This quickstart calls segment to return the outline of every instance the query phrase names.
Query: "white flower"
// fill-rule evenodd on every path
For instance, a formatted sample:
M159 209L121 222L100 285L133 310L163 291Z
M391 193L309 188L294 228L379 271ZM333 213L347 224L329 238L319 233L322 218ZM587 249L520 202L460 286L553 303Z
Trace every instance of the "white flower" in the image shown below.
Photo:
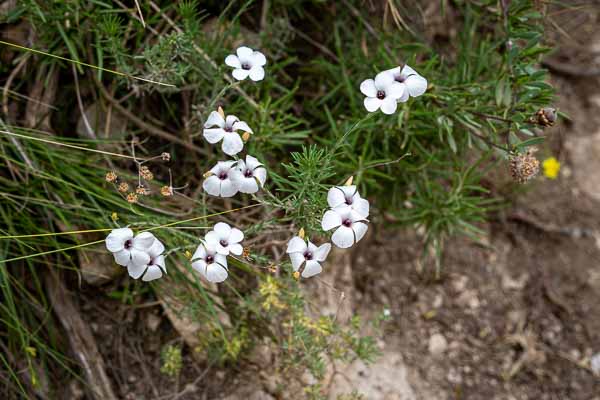
M327 199L329 206L333 209L337 209L349 207L363 218L367 218L369 214L369 202L360 196L355 185L349 186L336 186L331 188L328 192Z
M241 255L243 251L243 247L240 243L244 238L243 232L237 228L233 228L229 225L227 223L219 222L214 227L212 231L208 232L205 236L205 241L212 246L214 246L219 254L228 255L230 253L237 255Z
M267 172L262 163L261 163L255 158L247 154L246 160L239 160L237 166L240 173L233 176L232 179L237 186L239 191L243 193L255 193L264 185L267 176Z
M105 240L106 246L109 251L113 253L116 263L122 266L127 266L131 263L137 266L148 264L150 257L147 251L155 241L154 235L149 232L143 232L134 237L132 229L127 228L113 229Z
M142 280L145 281L151 281L162 277L163 273L166 274L166 267L163 253L165 249L164 245L156 237L151 247L146 251L149 256L149 261L143 265L136 265L130 262L127 266L129 275L133 278L136 279L143 275Z
M360 90L366 97L364 100L364 106L369 112L373 112L379 109L386 114L392 114L397 110L397 100L403 97L405 89L403 85L395 81L393 75L386 71L384 71L376 75L375 79L368 79L363 81L360 86Z
M337 246L341 248L348 248L363 238L368 228L366 218L350 207L346 206L327 211L324 215L322 221L322 227L324 231L328 231L332 229L337 228L332 236L332 242Z
M404 65L403 67L398 66L398 67L385 71L389 73L393 76L395 81L399 83L404 87L404 91L402 97L397 100L400 102L406 102L409 98L409 96L416 97L420 96L426 91L428 83L426 79L420 75L408 65Z
M288 246L286 251L290 257L294 271L298 271L305 262L306 264L301 274L301 277L308 278L318 274L322 271L321 262L324 262L331 248L331 243L326 243L318 247L309 241L305 241L297 235L288 242Z
M233 197L238 191L238 187L234 181L235 179L237 181L241 172L235 168L236 161L219 161L210 171L211 174L203 181L203 189L209 194L213 196L224 197Z
M236 116L232 115L227 116L224 118L218 111L212 111L204 125L203 136L209 143L214 144L222 140L221 148L225 154L232 156L238 153L243 149L244 143L239 133L237 133L238 129L244 132L254 133L253 132L246 122L239 120Z
M200 244L192 257L192 267L202 275L208 281L217 283L222 282L228 277L228 269L226 256L217 252L217 249L214 243L209 243L205 242Z
M249 76L252 81L259 81L263 79L265 75L265 72L263 67L266 63L266 58L261 52L252 50L250 47L242 46L236 50L237 55L228 55L225 60L225 63L229 66L234 68L232 75L236 79L241 81L245 79Z

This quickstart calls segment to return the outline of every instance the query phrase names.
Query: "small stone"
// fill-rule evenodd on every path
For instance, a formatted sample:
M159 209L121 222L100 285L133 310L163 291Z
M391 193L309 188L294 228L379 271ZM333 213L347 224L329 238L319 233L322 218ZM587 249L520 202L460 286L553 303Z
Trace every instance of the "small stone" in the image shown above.
M600 353L597 353L591 357L590 362L590 366L592 370L596 375L600 375Z
M446 339L442 334L437 333L430 336L428 348L430 353L435 356L440 355L445 352L448 346L448 343Z

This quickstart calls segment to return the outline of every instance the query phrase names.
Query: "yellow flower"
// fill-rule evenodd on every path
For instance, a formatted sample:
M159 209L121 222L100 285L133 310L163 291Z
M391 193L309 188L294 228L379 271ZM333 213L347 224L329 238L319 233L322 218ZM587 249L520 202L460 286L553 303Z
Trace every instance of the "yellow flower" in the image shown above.
M551 157L544 160L542 165L543 167L544 174L547 178L552 179L556 179L559 173L560 169L560 163L556 158L552 157Z

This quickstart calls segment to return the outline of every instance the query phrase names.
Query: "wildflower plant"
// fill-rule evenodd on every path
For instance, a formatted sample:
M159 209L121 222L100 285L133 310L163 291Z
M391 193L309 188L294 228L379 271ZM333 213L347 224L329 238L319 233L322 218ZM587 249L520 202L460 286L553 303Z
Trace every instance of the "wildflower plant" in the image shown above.
M36 371L34 356L22 350L38 344L38 357L55 369L65 368L59 343L51 343L54 334L37 328L50 325L36 307L50 308L40 281L42 267L78 270L82 255L102 251L126 269L138 296L122 297L133 303L169 287L192 320L210 328L198 350L220 361L241 362L257 343L269 339L281 356L275 368L292 380L307 369L320 380L329 360L370 360L377 354L373 338L360 335L360 318L345 325L332 316L308 316L303 289L307 278L320 285L319 274L335 268L329 252L367 245L369 229L393 224L423 228L425 249L433 248L439 262L445 238L455 234L478 235L477 226L498 203L481 182L491 168L498 166L519 183L531 182L540 167L531 146L542 147L545 130L557 120L552 90L537 62L548 49L542 45L542 16L528 0L453 4L461 18L453 44L446 49L404 29L387 29L352 0L343 12L318 1L308 7L275 1L254 33L243 26L258 20L250 3L239 10L212 2L205 10L198 1L151 2L139 12L117 3L42 2L25 0L4 17L6 22L27 21L36 31L36 40L24 49L6 42L7 58L0 72L9 75L8 65L28 65L6 82L23 91L42 67L54 76L36 84L47 87L58 77L64 89L54 94L52 132L40 131L38 124L24 126L28 106L14 102L14 114L0 118L0 180L3 190L0 257L9 268L0 268L3 303L1 318L10 323L3 342L27 361L28 371ZM11 391L29 397L18 368L5 361ZM163 357L164 374L177 375L180 354L170 349ZM74 119L86 119L92 135L76 137ZM92 105L103 113L92 120L85 108ZM544 171L548 177L558 168L545 162ZM224 324L218 313L226 313L234 323ZM305 41L303 32L314 32L316 36ZM123 129L110 129L123 119ZM36 283L25 287L20 282L27 279Z

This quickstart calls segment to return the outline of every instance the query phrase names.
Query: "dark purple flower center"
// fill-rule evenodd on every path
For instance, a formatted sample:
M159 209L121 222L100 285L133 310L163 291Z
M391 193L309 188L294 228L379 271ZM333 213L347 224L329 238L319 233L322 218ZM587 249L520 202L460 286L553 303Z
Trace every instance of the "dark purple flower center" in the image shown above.
M222 172L219 172L218 177L220 180L224 180L228 178L228 173L224 171L220 171Z
M232 125L225 125L224 130L227 132L232 132L233 130Z
M312 252L308 251L307 250L304 254L305 259L308 260L312 260L313 258L313 256Z
M352 222L351 219L347 218L343 220L342 223L345 227L350 227L352 226Z
M242 69L246 70L250 70L251 68L250 64L246 62L244 63L242 63Z
M244 172L244 176L247 178L249 178L253 177L253 171L249 169L246 169Z
M154 265L155 261L155 260L154 258L150 258L150 262L149 260L148 265Z
M381 90L379 90L378 92L377 90L377 93L376 97L381 100L385 99L386 95L385 91Z
M345 199L345 203L348 205L352 205L353 203L353 197L346 197Z
M214 257L211 255L207 255L206 260L207 263L209 264L214 262Z
M398 82L402 83L406 81L407 77L405 75L401 74L396 76L395 75L395 80Z
M133 241L130 239L129 239L125 241L124 246L125 249L130 249L133 245Z
M228 241L224 240L226 239L221 239L219 242L221 246L226 247L228 246Z

